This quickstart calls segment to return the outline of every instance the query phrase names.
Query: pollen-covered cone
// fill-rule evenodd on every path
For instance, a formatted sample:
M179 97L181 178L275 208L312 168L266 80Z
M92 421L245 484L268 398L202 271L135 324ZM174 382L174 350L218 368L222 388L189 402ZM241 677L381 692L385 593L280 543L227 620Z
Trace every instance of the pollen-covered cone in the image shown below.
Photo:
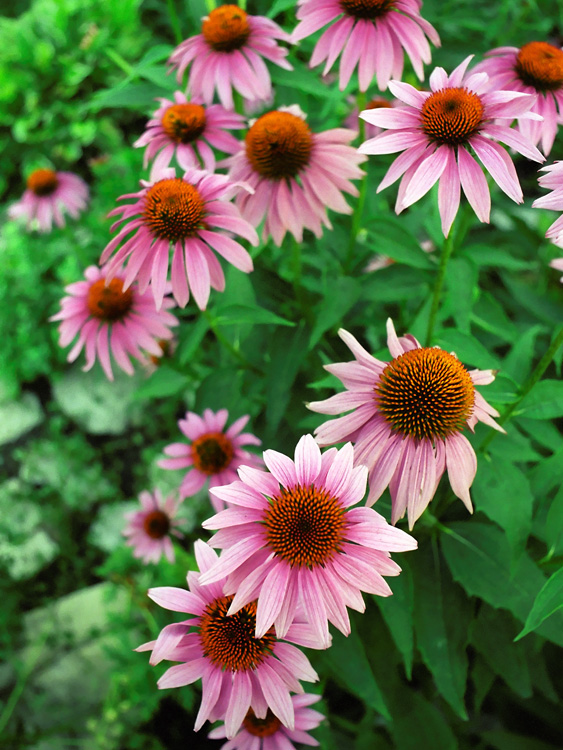
M352 508L364 498L368 470L362 466L354 468L354 452L351 444L321 453L312 436L306 435L300 439L295 451L295 461L273 450L266 450L262 456L270 473L243 466L239 470L240 481L210 490L229 507L202 524L206 529L219 529L209 543L223 550L220 558L201 579L208 584L228 576L224 592L235 595L228 612L234 613L257 599L256 636L261 638L274 624L278 638L288 634L301 605L318 641L319 647L328 647L330 639L328 628L329 620L347 636L351 631L347 607L363 612L365 607L361 592L387 596L393 593L382 576L399 574L401 568L390 559L390 551L404 551L416 548L416 541L406 533L390 526L382 516L367 507Z
M202 679L202 700L194 728L198 731L205 721L224 720L226 737L234 737L250 709L258 719L266 719L269 710L290 730L295 729L295 712L290 693L304 693L299 681L315 682L318 677L305 655L291 643L278 641L272 629L255 638L256 603L251 601L231 616L228 612L233 597L225 594L222 579L207 585L202 584L201 575L215 566L218 559L216 553L202 541L197 541L194 546L200 573L188 572L187 579L189 590L171 587L149 589L149 596L161 607L190 616L184 621L165 626L155 641L139 646L138 651L152 650L150 663L154 665L165 659L180 663L168 669L158 682L159 688L180 687ZM315 649L316 643L310 627L300 621L286 632L286 640Z
M175 558L174 551L170 534L180 538L184 536L177 528L182 522L174 517L181 502L171 496L164 498L159 490L155 488L152 492L146 491L141 492L139 496L141 510L130 512L124 517L129 521L122 533L128 538L126 544L133 547L133 556L141 559L146 563L157 563L163 554L172 564Z
M389 485L392 501L392 524L396 523L407 511L410 530L430 502L446 469L453 492L473 512L469 489L475 476L477 465L474 449L461 431L466 427L473 430L478 420L504 433L493 419L499 413L488 404L474 386L492 383L496 374L491 370L467 370L455 356L437 347L422 347L411 334L398 338L390 318L387 322L387 344L393 359L390 363L377 360L349 333L341 328L339 335L355 356L355 361L326 365L326 369L341 380L347 390L325 400L308 404L311 410L324 414L351 413L322 424L315 432L320 446L351 440L355 446L355 462L369 467L369 493L367 504L372 506Z

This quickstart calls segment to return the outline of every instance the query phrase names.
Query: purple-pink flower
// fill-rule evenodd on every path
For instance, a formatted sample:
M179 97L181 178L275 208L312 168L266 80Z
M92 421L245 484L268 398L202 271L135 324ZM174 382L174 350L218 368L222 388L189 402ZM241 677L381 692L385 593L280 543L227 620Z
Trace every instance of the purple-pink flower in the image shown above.
M146 491L140 492L139 499L143 509L125 514L128 523L122 534L128 538L126 544L133 547L133 556L141 559L146 563L157 563L163 554L173 564L175 557L170 534L180 538L184 536L177 528L181 523L175 516L181 501L176 500L171 496L164 499L159 490L155 488L152 492Z
M190 615L188 619L164 627L156 640L138 647L138 651L152 650L150 663L156 665L164 659L180 663L168 669L158 682L159 688L174 688L190 684L202 678L202 702L193 728L198 731L205 721L224 720L226 737L234 737L251 708L258 719L266 719L269 710L290 730L295 729L295 710L289 692L304 693L299 680L315 682L318 677L305 655L292 644L280 642L272 631L265 632L261 637L255 637L256 603L251 601L231 616L226 615L233 597L225 595L221 579L209 585L202 585L201 576L216 564L218 555L201 540L194 544L196 559L201 572L187 572L188 591L173 587L152 588L148 592L151 599L164 608ZM308 627L303 624L296 624L287 632L286 640L313 648L317 647Z
M517 203L523 202L523 195L511 157L495 140L505 144L529 158L542 163L544 157L527 138L508 126L514 117L538 119L538 115L530 111L536 100L536 96L521 92L492 90L486 72L465 74L472 56L465 59L449 76L442 68L435 68L429 79L431 91L419 91L409 84L393 81L388 84L391 92L407 106L399 108L364 111L361 115L367 122L390 130L362 144L359 152L369 154L385 154L404 151L393 163L378 188L378 193L402 177L395 209L399 213L423 197L439 180L438 201L443 233L447 236L459 207L461 188L479 219L488 223L491 203L486 177L471 153L471 149L502 190Z
M241 728L234 738L223 745L221 750L296 750L293 741L310 746L319 746L318 741L309 734L310 730L317 728L324 718L323 714L309 707L320 700L321 696L312 694L291 695L295 716L295 728L291 730L284 726L278 718L269 709L265 718L258 719L251 708L245 717ZM221 739L226 737L226 729L224 725L212 730L207 736L211 739Z
M72 283L65 288L67 296L61 299L61 311L51 317L50 321L61 321L59 327L59 346L66 347L79 335L67 358L71 362L75 361L85 348L86 363L83 369L88 371L99 361L108 379L113 380L111 357L126 374L132 375L134 371L129 358L133 357L145 365L149 362L147 356L162 357L163 350L160 342L170 340L173 336L171 327L178 325L178 319L168 311L175 306L173 300L168 297L163 298L162 309L157 310L152 296L149 292L141 293L136 283L125 290L123 271L116 271L110 282L106 269L90 265L85 272L85 280Z
M322 35L316 45L309 65L313 68L326 60L323 75L327 73L341 53L340 70L340 90L345 89L354 70L358 66L359 89L366 92L376 74L379 90L386 90L390 78L401 79L403 70L405 51L419 79L424 80L423 63L429 64L431 60L430 48L426 36L436 46L440 46L440 40L435 28L420 16L421 0L299 0L297 16L300 22L291 36L291 41L295 43L313 34L327 24L332 24Z
M563 161L557 161L552 164L545 166L540 170L546 173L539 177L538 181L541 186L550 190L550 193L537 199L533 202L532 207L541 208L563 212L563 165ZM558 246L563 246L563 213L549 228L546 233L546 237L550 239Z
M256 637L262 637L274 624L278 638L289 632L301 605L321 647L328 647L330 640L328 625L329 620L346 636L351 632L347 606L362 612L365 608L361 591L388 597L392 592L382 575L397 575L401 568L390 559L389 551L413 550L418 544L406 533L390 526L382 516L368 507L352 508L365 497L367 470L364 466L354 467L354 451L350 442L340 450L330 449L322 455L312 436L306 435L300 439L295 451L295 461L273 450L266 450L263 455L269 473L244 466L239 469L240 480L224 487L212 488L211 493L228 504L228 508L203 523L204 528L218 530L209 543L223 550L220 559L202 576L202 583L212 583L228 575L224 590L226 594L235 594L228 611L230 616L257 599Z
M211 172L215 171L216 162L212 146L228 154L234 154L240 147L239 141L226 130L231 129L243 129L245 125L244 118L235 112L229 111L219 104L205 106L202 99L193 98L190 102L183 93L176 91L174 95L174 101L163 98L159 99L160 105L149 122L143 135L134 143L135 147L146 147L144 155L144 166L154 159L151 170L151 179L157 177L160 171L168 166L175 154L178 163L183 170L202 167Z
M27 221L27 228L33 228L36 223L39 232L51 232L53 220L57 226L61 227L65 226L64 213L68 213L72 218L77 218L81 210L85 209L89 198L89 191L85 182L75 174L68 172L56 172L50 169L37 169L28 176L27 183L27 188L20 200L9 208L9 216L13 219L24 217Z
M201 33L184 41L175 49L169 61L173 68L177 68L177 76L179 83L187 67L191 65L187 89L192 97L201 97L206 103L211 104L215 90L224 108L233 109L233 88L249 101L268 100L272 93L271 80L264 58L288 70L293 69L286 59L288 52L277 44L277 40L289 41L289 35L267 17L250 15L237 5L227 4L214 9L203 19Z
M237 479L237 470L242 464L257 467L262 465L261 458L243 449L244 445L261 445L261 441L253 434L242 432L249 419L248 415L239 418L229 428L225 429L229 413L225 408L215 412L207 408L202 416L188 411L184 419L178 422L179 429L191 442L187 444L182 442L174 443L165 447L164 452L170 458L158 460L158 466L167 469L188 469L180 487L180 497L189 497L198 492L209 478L209 488L229 484ZM224 503L214 495L209 496L214 509L218 512L224 509Z
M518 118L518 130L535 145L541 144L543 152L547 156L550 152L563 116L563 49L543 41L531 41L520 48L512 47L503 47L491 50L486 55L487 59L476 66L475 71L485 71L496 89L517 91L538 95L531 110L544 118L536 120Z
M355 356L355 361L326 365L325 369L340 379L347 390L322 401L310 403L309 408L318 413L334 415L350 411L348 415L323 423L315 432L320 446L351 440L355 447L355 463L369 467L369 491L367 506L375 503L388 485L392 501L392 524L396 523L407 512L410 530L430 502L446 469L452 490L472 513L472 506L469 489L475 476L477 465L474 449L461 431L467 426L472 432L478 420L504 433L492 418L499 413L488 404L474 386L492 383L496 374L491 370L467 370L455 356L437 347L422 347L411 334L398 338L390 318L387 322L387 343L393 359L389 362L380 361L367 352L351 334L340 328L339 335Z
M162 303L167 282L170 249L173 248L171 271L172 292L179 306L185 307L189 300L190 290L200 310L206 308L211 287L219 291L224 291L225 280L222 268L213 250L246 274L253 269L252 259L246 250L231 237L230 233L240 235L256 246L259 241L256 232L229 201L240 187L231 182L227 177L193 169L186 172L182 178L176 177L174 168L162 169L158 181L148 182L141 179L142 191L121 196L119 200L134 198L134 203L121 206L112 210L109 215L122 215L111 229L124 225L102 252L101 263L107 263L108 277L112 278L127 259L124 287L125 291L136 278L143 294L150 284L158 310ZM112 258L112 252L121 245Z
M278 246L288 231L301 243L304 228L310 229L319 238L322 234L322 225L331 228L327 213L327 208L340 213L351 213L351 209L344 198L343 192L357 197L358 191L351 181L363 177L363 171L357 167L366 159L348 144L357 136L354 131L341 128L315 133L307 125L304 115L297 106L268 112L257 119L250 128L240 151L225 161L231 165L229 178L249 184L255 191L251 193L238 193L235 202L243 217L256 227L265 216L263 239L270 235Z

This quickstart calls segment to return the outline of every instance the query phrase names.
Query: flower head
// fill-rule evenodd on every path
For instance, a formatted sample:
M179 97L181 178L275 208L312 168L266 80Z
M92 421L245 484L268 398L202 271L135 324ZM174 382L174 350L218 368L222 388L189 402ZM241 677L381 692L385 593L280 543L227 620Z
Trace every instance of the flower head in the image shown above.
M265 215L263 239L270 235L279 246L287 230L300 242L306 227L321 237L323 225L331 226L325 209L329 208L340 213L352 213L344 198L343 192L356 196L358 192L350 180L362 178L363 172L357 166L365 160L354 148L348 145L357 135L354 131L339 128L315 134L307 125L304 115L297 106L267 112L256 120L247 133L244 145L238 153L226 160L231 166L229 178L249 184L255 191L251 194L238 194L235 201L245 219L256 227Z
M372 505L389 485L392 501L392 524L396 523L407 511L411 529L435 494L442 474L447 469L452 490L472 513L469 489L476 473L476 458L473 448L461 431L467 426L472 430L478 421L504 432L491 418L499 413L487 403L474 386L490 384L495 376L492 370L467 370L455 356L437 347L422 347L411 334L398 338L390 318L387 322L388 346L393 358L389 363L377 360L365 350L351 334L341 329L339 335L354 354L356 361L329 365L325 368L341 380L347 390L324 401L309 403L309 409L320 413L333 415L353 410L350 414L324 423L315 432L320 446L350 440L355 444L355 462L369 467L369 493L367 504Z
M36 169L27 179L27 188L20 201L12 205L9 210L10 218L26 217L28 229L36 224L39 232L51 232L53 219L58 227L62 227L66 224L63 215L66 211L75 219L86 206L89 198L89 191L85 182L75 174L68 172L56 172L50 169Z
M512 47L495 48L486 54L487 59L476 66L475 71L482 71L488 74L496 89L524 92L538 96L531 110L539 115L544 119L518 118L518 130L535 145L541 144L544 154L548 155L551 150L563 112L563 49L543 41L531 41L520 48Z
M272 93L270 76L263 58L291 71L293 67L286 61L287 51L278 45L277 40L289 41L289 37L277 24L265 17L249 15L237 5L227 4L214 9L203 19L201 33L182 42L171 55L169 62L176 70L179 83L187 67L191 65L187 89L193 97L201 97L206 103L211 104L215 89L223 106L233 110L233 88L249 101L267 100Z
M90 265L85 272L85 280L73 283L66 287L67 296L61 299L61 311L51 317L50 321L61 321L59 328L59 345L66 348L78 334L77 340L66 359L71 362L75 361L84 347L86 354L85 371L91 370L97 358L107 377L113 381L113 375L110 354L121 369L132 376L133 370L129 357L139 360L143 365L148 363L148 356L161 357L163 350L159 340L170 340L173 335L170 328L179 324L177 318L168 311L175 303L168 297L164 298L162 309L157 310L151 293L141 293L136 283L125 290L123 271L116 272L110 282L106 269Z
M354 70L358 65L359 85L361 91L366 91L376 74L379 90L385 90L391 77L401 79L405 50L419 79L424 77L423 64L431 62L431 53L427 38L436 46L440 46L440 39L434 28L419 15L423 0L325 0L321 3L316 0L298 0L299 9L296 15L300 21L290 39L295 43L313 34L327 24L332 24L322 35L315 47L310 63L312 68L326 60L324 75L330 70L337 57L342 53L340 68L340 90L345 89Z
M265 718L258 719L251 708L243 720L242 726L234 738L223 746L223 750L281 750L295 750L294 742L316 747L319 743L307 732L318 727L324 717L321 713L308 707L320 700L320 695L311 694L291 695L295 717L295 726L293 730L286 728L269 708ZM212 730L207 736L211 739L220 739L226 737L226 729L224 725Z
M201 489L208 479L210 487L232 483L237 479L237 469L244 464L257 467L262 465L261 458L243 449L244 445L260 445L261 441L254 434L241 432L249 420L248 415L239 418L226 430L225 426L228 418L228 412L225 408L215 413L207 408L201 416L188 411L184 419L179 421L178 426L191 443L173 443L164 449L165 454L171 458L159 460L158 465L166 469L188 469L180 487L180 493L182 497L192 496ZM209 495L214 509L218 512L224 508L224 503L213 495Z
M232 616L227 614L233 597L224 594L223 581L219 580L209 585L202 585L201 576L217 562L217 554L203 542L198 540L195 544L195 555L201 573L189 572L187 578L189 590L167 587L149 589L149 596L159 605L169 610L190 614L190 619L164 627L156 641L145 644L136 650L152 650L150 664L157 664L164 659L182 663L168 669L158 682L159 688L181 687L202 678L202 701L194 729L198 730L206 720L224 719L226 737L234 737L251 708L257 718L265 721L269 710L290 730L295 729L295 714L290 692L303 693L299 680L313 682L319 679L301 650L288 643L281 643L272 631L265 632L260 638L255 637L256 603L251 601ZM302 645L316 647L307 625L297 624L287 634L286 639Z
M170 533L180 538L184 535L175 528L182 522L174 518L178 509L180 502L171 497L163 498L159 490L155 488L153 492L144 491L140 493L139 498L143 510L141 510L126 514L128 524L122 533L128 538L126 544L133 547L134 557L140 558L146 563L158 563L163 553L172 564L175 558Z
M533 201L532 207L542 208L559 211L563 211L563 161L557 161L552 164L544 167L540 170L546 173L539 178L539 183L542 187L550 189L551 193ZM546 237L550 239L558 246L563 246L563 213L549 228L546 233Z
M210 542L212 546L223 549L220 559L202 578L206 584L228 575L224 593L235 594L228 613L236 613L249 602L257 599L256 636L261 637L274 623L278 637L283 637L292 624L301 605L320 644L326 647L329 643L328 620L347 635L351 632L347 606L362 612L364 608L361 591L386 596L392 593L382 575L397 575L401 568L389 558L389 552L415 549L416 541L406 533L390 527L382 516L368 508L351 508L365 495L367 470L364 466L353 467L354 452L350 443L340 450L332 449L322 454L311 435L301 437L295 451L295 461L276 451L266 450L263 455L270 474L244 466L239 469L240 480L228 486L214 488L210 492L228 504L228 508L202 524L207 529L219 529Z
M144 166L154 159L151 172L151 179L156 178L162 169L168 167L175 153L179 165L183 169L200 168L200 161L206 170L214 172L216 164L212 146L230 154L235 153L240 147L239 141L226 130L245 128L244 118L237 113L228 111L218 104L205 106L202 99L187 100L186 96L180 92L175 92L173 101L164 98L160 99L160 106L149 121L145 133L135 142L134 147L147 147L144 156Z
M173 249L171 276L172 292L179 306L185 307L191 291L199 308L206 309L211 287L222 292L225 285L224 274L213 250L244 272L252 272L252 261L248 253L240 244L219 230L224 230L241 236L258 245L258 238L252 226L240 216L239 210L228 202L239 187L223 175L213 175L203 171L188 170L182 178L176 176L173 167L161 170L158 180L151 182L141 181L142 191L119 198L134 198L136 202L113 209L109 215L121 215L120 219L112 226L112 230L121 224L126 223L102 253L101 262L107 264L109 278L128 259L125 277L124 289L128 288L134 280L138 279L141 293L151 286L157 308L161 307L168 274L170 247ZM121 244L120 248L109 261L111 254Z
M404 151L391 166L378 188L378 192L392 184L402 176L396 206L397 214L419 200L439 181L438 200L443 232L447 236L459 207L461 187L480 221L489 222L490 194L486 179L481 168L469 151L470 147L502 190L517 203L523 202L523 195L513 163L507 151L494 141L500 141L532 160L543 162L543 156L522 134L510 128L510 122L515 116L536 118L540 117L529 111L535 102L535 96L521 92L491 91L486 73L465 74L471 57L467 57L449 76L442 68L436 68L430 76L430 92L422 92L407 84L396 81L390 82L389 88L406 106L394 109L369 110L360 114L367 122L391 130L363 143L359 151L369 154L383 154ZM508 120L508 124L497 124L503 120Z

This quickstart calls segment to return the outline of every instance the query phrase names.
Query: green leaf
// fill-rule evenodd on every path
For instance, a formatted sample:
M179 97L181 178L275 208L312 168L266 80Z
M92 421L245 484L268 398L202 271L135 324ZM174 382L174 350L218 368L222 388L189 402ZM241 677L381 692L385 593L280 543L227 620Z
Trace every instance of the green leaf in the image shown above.
M317 309L315 323L309 343L310 350L316 345L324 333L334 326L341 325L345 316L360 298L362 289L357 280L346 276L342 276L331 284L330 288L326 290L326 296ZM334 304L337 299L339 304Z
M404 557L401 561L402 570L400 575L387 580L393 592L392 596L388 597L374 596L374 600L380 609L382 616L397 647L402 654L407 677L410 681L412 674L414 642L413 621L414 595L413 579L410 567Z
M369 664L363 644L356 631L354 629L347 638L338 631L334 632L332 646L320 655L321 660L325 663L333 679L387 719L391 718L383 695L378 685L373 672Z
M533 497L527 476L509 460L496 457L492 460L480 460L479 465L472 492L476 509L484 513L502 528L506 533L514 554L519 553L524 549L525 542L531 530L533 503ZM501 439L499 435L497 442Z
M441 535L441 543L443 552L454 579L471 595L479 597L495 608L507 609L521 621L525 622L536 596L545 583L545 577L525 552L511 569L512 553L504 534L497 528L487 524L472 521L452 523ZM539 634L559 645L563 645L563 618L556 613L551 620L540 624Z
M478 273L475 264L463 257L451 259L447 267L446 276L446 281L448 293L447 300L456 324L461 331L466 334L470 334L470 317L473 304L475 291L478 284Z
M135 398L143 399L166 398L180 393L189 385L190 380L185 374L181 373L167 365L165 364L159 366L151 376L143 383L140 386L135 393Z
M537 265L533 262L518 260L509 250L492 246L476 244L468 246L463 249L463 254L473 260L477 265L486 267L490 266L496 268L506 268L512 270L527 270L535 267Z
M556 746L546 743L531 736L517 734L502 730L490 730L482 733L481 737L487 744L497 750L557 750Z
M39 399L33 394L28 392L23 394L21 398L17 401L11 401L0 403L0 445L8 443L17 439L41 423L44 417Z
M275 0L270 8L267 13L267 17L273 19L278 15L290 9L295 7L295 0Z
M278 334L272 338L271 350L271 357L266 376L266 396L267 400L266 413L266 422L270 436L275 432L284 414L291 397L291 389L308 348L308 332L303 325L294 330L280 330Z
M96 111L106 108L130 108L143 112L155 106L155 98L166 95L167 91L160 86L152 83L139 83L125 82L115 87L99 91L92 96L87 108Z
M276 314L264 308L236 304L218 308L216 311L218 316L215 320L215 324L222 325L259 324L270 324L294 327L295 323L279 316Z
M551 502L548 511L545 526L545 536L550 548L551 554L561 554L563 551L563 484Z
M482 369L490 369L500 367L500 362L496 356L482 345L475 337L452 328L440 331L437 344L442 348L450 352L454 352L460 361L464 364Z
M529 375L534 357L536 339L541 332L545 330L545 326L537 325L527 329L517 338L511 350L503 362L503 371L519 382L523 382Z
M395 743L395 748L402 750L457 750L459 746L456 736L437 707L427 701L413 690L405 690L401 698L401 704L398 712L393 711L393 721L391 729Z
M468 664L465 649L468 627L461 628L466 632L459 637L458 628L449 627L455 621L462 622L462 612L456 607L452 607L451 592L446 591L453 586L446 570L441 567L439 557L434 555L432 549L427 545L418 550L416 563L413 567L414 585L414 623L417 645L424 662L432 673L437 689L461 718L467 719L464 698Z
M513 618L507 613L495 610L490 607L483 605L472 625L471 632L471 641L493 671L502 677L507 684L515 693L524 698L531 697L532 689L525 649L514 645L512 641L517 630L517 626Z
M378 216L376 220L369 222L372 231L368 231L366 245L378 253L391 258L397 262L419 269L430 269L435 268L435 263L431 261L429 256L420 246L415 237L408 232L400 221L391 217Z
M547 581L536 597L532 608L526 620L524 628L515 639L516 641L522 638L529 633L535 630L549 617L563 607L563 568L559 568Z
M554 419L563 416L563 381L546 379L537 383L532 390L523 400L519 406L519 411L521 411L525 417L535 419Z

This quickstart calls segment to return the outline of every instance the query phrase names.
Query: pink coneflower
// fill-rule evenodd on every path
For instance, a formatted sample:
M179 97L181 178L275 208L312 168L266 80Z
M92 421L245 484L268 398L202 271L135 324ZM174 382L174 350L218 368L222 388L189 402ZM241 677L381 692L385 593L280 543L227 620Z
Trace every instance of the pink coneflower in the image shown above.
M269 708L265 718L258 719L251 708L244 719L242 727L235 737L222 746L221 750L297 750L292 743L295 742L311 746L320 745L308 732L313 729L317 728L324 718L323 714L308 707L320 700L321 695L307 694L291 696L295 715L295 729L291 730L284 726ZM211 739L221 739L226 737L226 730L224 725L212 730L207 736Z
M159 688L181 687L202 678L202 701L194 727L196 732L206 720L224 719L226 737L234 737L251 708L258 719L267 719L268 709L289 729L295 729L295 714L290 692L303 693L299 680L314 682L319 678L303 653L293 645L280 642L272 631L255 638L256 602L250 602L231 617L226 615L233 597L224 594L222 581L202 586L201 576L217 562L217 554L200 540L194 544L196 559L201 573L189 572L187 578L189 590L171 587L153 588L148 592L151 599L166 609L191 615L189 619L166 626L156 640L139 647L139 651L152 650L150 664L157 664L164 659L181 662L167 670L158 682ZM286 639L303 645L316 647L307 626L300 624L288 631Z
M243 464L255 467L261 466L262 462L259 457L244 450L243 445L261 445L261 441L253 434L241 432L249 420L248 415L239 418L226 430L225 426L228 418L228 412L225 408L215 413L207 408L201 416L191 412L186 413L185 419L179 421L178 426L191 443L173 443L164 449L165 454L171 458L159 460L158 465L166 469L189 469L184 478L180 487L180 493L182 497L192 496L200 490L208 479L210 488L220 485L229 484L237 479L237 469ZM224 502L210 494L211 503L217 512L223 510Z
M365 106L365 110L378 109L383 108L387 109L402 105L396 99L390 100L382 96L376 96L368 101ZM359 132L359 110L355 106L346 119L344 123L346 127ZM382 128L366 123L365 126L365 137L372 138L382 132Z
M260 16L251 16L236 5L228 4L214 9L202 20L202 33L183 42L175 49L169 61L173 68L177 68L177 78L179 83L187 67L191 64L187 89L193 97L201 97L208 105L212 102L215 89L223 106L229 109L233 108L233 88L248 100L267 100L272 93L270 76L264 58L290 71L293 67L285 60L288 51L278 46L277 40L289 41L289 35L270 19Z
M141 292L145 291L150 283L157 308L161 306L167 280L170 248L173 248L171 275L172 292L179 306L185 307L189 299L190 289L199 308L206 309L211 287L222 292L225 285L224 274L213 250L242 271L247 273L253 270L252 258L242 246L221 230L240 235L256 246L259 240L254 228L240 216L238 209L228 202L240 186L233 184L225 175L214 175L194 169L186 172L182 178L176 177L174 168L162 169L159 181L147 182L141 179L142 191L122 196L118 199L135 198L134 203L114 208L109 215L122 215L111 230L127 222L102 253L101 263L105 263L117 247L124 242L108 264L108 277L112 277L128 257L124 289L128 289L134 279L138 279ZM133 236L125 240L133 232Z
M175 92L173 101L163 98L159 100L161 105L148 123L144 134L134 144L135 148L147 146L144 156L144 167L154 158L151 173L151 179L155 178L163 168L168 167L175 153L179 166L186 170L203 165L206 170L213 172L217 163L211 146L230 154L235 153L240 147L239 141L225 129L243 129L245 125L244 117L234 112L230 112L218 104L204 106L202 99L193 99L189 102L183 93Z
M85 182L75 174L68 172L56 172L50 169L37 169L28 176L27 183L27 188L20 201L12 205L9 209L10 218L26 217L28 230L35 224L40 232L47 232L51 231L53 219L58 227L65 226L64 213L66 212L75 219L86 206L89 198L89 191Z
M560 259L555 259L550 262L550 266L557 270L562 271L563 273L563 258L558 258ZM563 282L563 275L560 280L562 284Z
M178 325L178 319L167 310L175 305L169 297L163 299L163 309L157 311L151 293L141 293L136 284L125 290L123 272L116 272L110 282L106 270L91 265L85 272L85 280L73 283L64 288L68 295L62 299L60 312L50 318L51 321L61 321L59 328L59 346L66 347L78 334L78 338L67 358L69 362L75 361L84 347L86 354L86 364L83 371L91 370L97 358L107 377L113 381L110 353L121 369L132 376L133 370L129 357L135 358L145 365L148 360L146 354L158 357L163 353L158 340L170 340L173 335L169 328Z
M563 211L563 161L557 161L552 164L542 167L541 171L547 173L539 177L538 183L543 187L550 189L551 193L535 200L532 205L533 207L559 211ZM549 228L546 233L546 237L550 239L559 246L563 246L563 213Z
M238 193L235 203L240 209L242 216L256 227L266 215L263 232L263 240L270 234L279 246L287 230L301 243L304 228L310 229L319 238L322 234L322 225L331 227L326 210L328 208L340 213L351 213L351 209L344 199L343 192L357 197L358 191L349 180L362 178L363 172L356 166L366 159L348 144L356 137L355 131L339 128L314 134L309 128L299 107L292 107L268 112L256 120L247 133L244 146L237 154L225 161L231 165L230 178L250 185L255 191L250 194Z
M435 68L429 79L431 92L422 92L407 84L396 81L390 82L389 87L393 94L407 106L401 108L365 111L361 116L369 123L392 130L365 142L360 148L361 153L384 154L405 151L393 163L378 188L378 192L392 184L402 176L396 206L397 214L418 200L439 180L438 201L444 236L448 234L460 204L460 185L479 219L488 223L490 211L490 192L481 168L469 151L470 146L502 190L517 203L523 202L523 195L513 163L507 151L493 140L502 142L529 158L539 162L545 161L543 156L523 135L504 124L497 124L498 120L511 120L516 116L538 118L536 114L528 112L535 102L535 96L521 92L489 91L490 85L486 73L474 73L464 76L471 57L467 58L448 76L442 68Z
M532 41L519 48L513 47L503 47L492 50L486 54L487 59L476 66L475 71L485 71L496 89L515 91L538 95L531 111L541 116L543 120L518 119L519 132L535 145L541 143L544 154L548 155L551 150L563 112L563 50L546 42Z
M400 79L403 71L404 57L403 49L407 54L419 79L424 79L423 63L431 63L431 52L426 36L435 46L440 46L440 39L434 28L420 16L421 0L321 0L298 0L299 9L296 15L300 22L291 36L291 41L295 43L311 35L327 24L336 21L323 34L316 45L310 63L311 68L326 60L324 75L330 70L337 57L342 53L340 65L340 90L345 89L354 70L358 65L359 87L361 91L367 90L376 74L379 90L385 90L391 77Z
M322 455L312 436L306 435L300 439L295 451L295 461L276 451L268 450L262 455L270 473L246 467L239 469L240 481L212 489L211 493L229 504L229 508L203 523L204 528L219 529L209 544L224 550L219 560L202 578L202 582L210 583L228 575L224 593L235 595L228 612L232 614L257 598L256 637L262 637L274 623L278 637L284 637L296 617L297 607L301 605L320 644L326 648L329 643L328 620L346 635L351 632L347 606L362 612L365 608L361 591L388 597L392 592L382 575L397 575L401 568L389 558L389 552L415 549L418 543L408 534L392 527L373 509L350 507L362 500L366 490L367 470L364 466L353 468L354 452L350 443L340 450L332 449Z
M173 564L175 557L170 534L180 538L185 536L175 528L182 522L174 518L180 503L171 496L164 499L157 488L152 492L144 491L140 493L139 498L143 510L126 513L125 517L129 522L122 534L128 538L126 545L133 547L133 556L141 559L146 563L157 563L163 554Z
M434 495L440 479L446 468L453 492L473 512L469 490L476 472L476 457L472 446L462 432L465 426L473 430L478 420L504 433L491 417L499 413L487 403L474 386L492 383L496 374L491 370L467 370L455 356L437 347L422 347L411 334L398 338L390 318L387 322L388 346L393 358L392 362L382 362L370 355L350 333L340 329L339 335L355 356L355 361L324 366L340 379L347 390L324 401L309 403L309 409L320 413L333 415L353 410L351 414L327 422L316 429L317 441L324 446L350 439L355 445L355 462L369 467L369 493L367 505L372 505L389 485L392 501L392 524L396 523L407 511L410 530Z

